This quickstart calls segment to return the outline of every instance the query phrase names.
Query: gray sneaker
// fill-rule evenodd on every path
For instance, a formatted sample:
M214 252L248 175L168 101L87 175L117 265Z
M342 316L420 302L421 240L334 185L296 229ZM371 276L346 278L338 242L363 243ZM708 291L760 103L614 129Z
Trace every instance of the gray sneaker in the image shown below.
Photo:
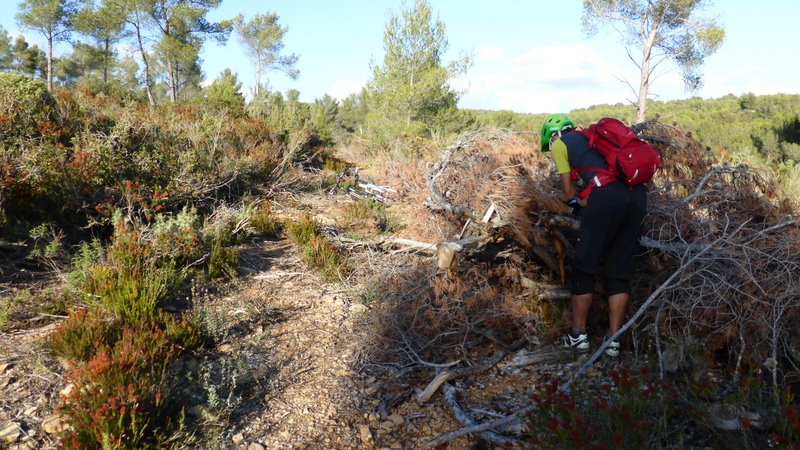
M618 340L610 342L604 352L606 356L610 357L615 358L619 357L620 351L620 344ZM604 342L608 340L608 336L604 336Z
M579 353L586 353L590 350L590 346L587 333L581 333L576 336L578 337L573 337L571 333L567 333L557 339L554 343L557 348L566 349L572 349Z

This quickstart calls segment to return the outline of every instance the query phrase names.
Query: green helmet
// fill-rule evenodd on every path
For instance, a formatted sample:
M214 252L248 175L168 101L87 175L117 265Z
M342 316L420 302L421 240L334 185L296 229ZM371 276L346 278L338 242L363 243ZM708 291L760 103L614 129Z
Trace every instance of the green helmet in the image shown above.
M546 119L541 130L541 151L546 152L550 151L550 140L553 134L560 132L566 128L571 129L575 127L574 123L564 114L553 114Z

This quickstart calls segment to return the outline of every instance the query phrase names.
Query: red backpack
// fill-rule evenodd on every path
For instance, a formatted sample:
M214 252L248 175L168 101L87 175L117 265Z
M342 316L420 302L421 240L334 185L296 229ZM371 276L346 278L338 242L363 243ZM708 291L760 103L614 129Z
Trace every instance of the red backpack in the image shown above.
M622 122L616 119L607 117L600 120L586 129L575 130L587 138L589 147L600 153L605 159L608 165L608 169L598 171L597 169L574 169L573 175L577 176L577 170L597 172L596 176L591 180L588 187L580 193L579 198L586 198L594 187L598 187L616 181L621 181L631 186L649 182L661 165L661 157L656 149L636 136L632 130Z

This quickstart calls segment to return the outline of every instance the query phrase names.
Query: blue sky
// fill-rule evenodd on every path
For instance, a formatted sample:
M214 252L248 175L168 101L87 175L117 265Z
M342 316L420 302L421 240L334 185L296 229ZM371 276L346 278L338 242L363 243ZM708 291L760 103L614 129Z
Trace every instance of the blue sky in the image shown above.
M428 0L435 14L445 23L450 49L444 60L449 61L464 52L473 54L474 64L464 76L452 80L452 86L464 91L459 102L460 107L535 113L565 111L601 103L625 102L634 98L634 93L620 78L636 84L638 76L635 66L628 59L617 33L609 28L601 28L595 37L588 38L581 30L582 9L580 0L553 2L525 0ZM209 15L210 20L229 18L241 12L248 18L257 13L276 12L287 30L284 52L299 54L300 77L294 81L277 71L265 75L272 90L298 89L302 101L312 101L327 94L340 98L357 91L371 76L370 63L382 63L384 28L390 13L399 13L404 5L402 0L227 0ZM652 84L651 95L662 100L680 99L696 95L706 98L745 94L800 93L800 58L796 57L800 28L796 22L800 14L800 3L795 0L742 1L718 0L704 10L704 16L716 16L727 32L723 46L703 65L704 87L696 93L685 92L677 69L662 73ZM241 50L238 40L233 34L226 45L205 44L202 54L205 76L211 80L226 68L232 69L243 83L246 93L253 89L253 69ZM13 37L20 34L12 14L3 14L0 23ZM43 47L44 41L39 35L25 32L26 39ZM55 53L68 51L69 47L62 43Z

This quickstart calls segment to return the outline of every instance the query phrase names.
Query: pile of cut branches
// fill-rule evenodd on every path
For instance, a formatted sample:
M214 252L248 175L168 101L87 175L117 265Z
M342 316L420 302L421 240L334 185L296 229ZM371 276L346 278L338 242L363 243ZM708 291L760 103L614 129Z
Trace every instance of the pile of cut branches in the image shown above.
M782 363L783 376L795 370L797 346L789 339L800 315L800 250L797 215L788 202L780 199L773 179L753 168L716 163L710 152L679 128L655 120L638 125L635 130L661 152L664 165L650 187L648 216L645 220L633 308L645 307L647 313L636 317L656 332L648 335L660 347L663 340L700 339L707 351L726 349L737 363L761 364L767 357ZM416 269L382 286L386 307L376 319L384 333L383 350L372 353L373 362L382 359L404 369L435 369L455 361L465 361L472 350L489 341L479 336L487 317L505 317L500 326L513 331L499 346L508 345L525 333L524 315L504 301L502 311L487 312L485 308L470 309L462 307L491 286L493 298L526 298L519 284L525 281L557 286L559 271L569 267L572 237L578 221L568 216L559 196L559 182L548 156L511 132L485 131L466 134L444 150L440 161L429 167L427 205L434 215L446 218L467 235L482 234L510 246L501 258L473 258L445 275L432 268L423 274ZM496 284L489 273L502 265L505 282ZM442 282L459 289L441 289ZM433 312L444 315L432 321ZM441 342L446 337L459 344ZM454 315L452 307L462 308Z

